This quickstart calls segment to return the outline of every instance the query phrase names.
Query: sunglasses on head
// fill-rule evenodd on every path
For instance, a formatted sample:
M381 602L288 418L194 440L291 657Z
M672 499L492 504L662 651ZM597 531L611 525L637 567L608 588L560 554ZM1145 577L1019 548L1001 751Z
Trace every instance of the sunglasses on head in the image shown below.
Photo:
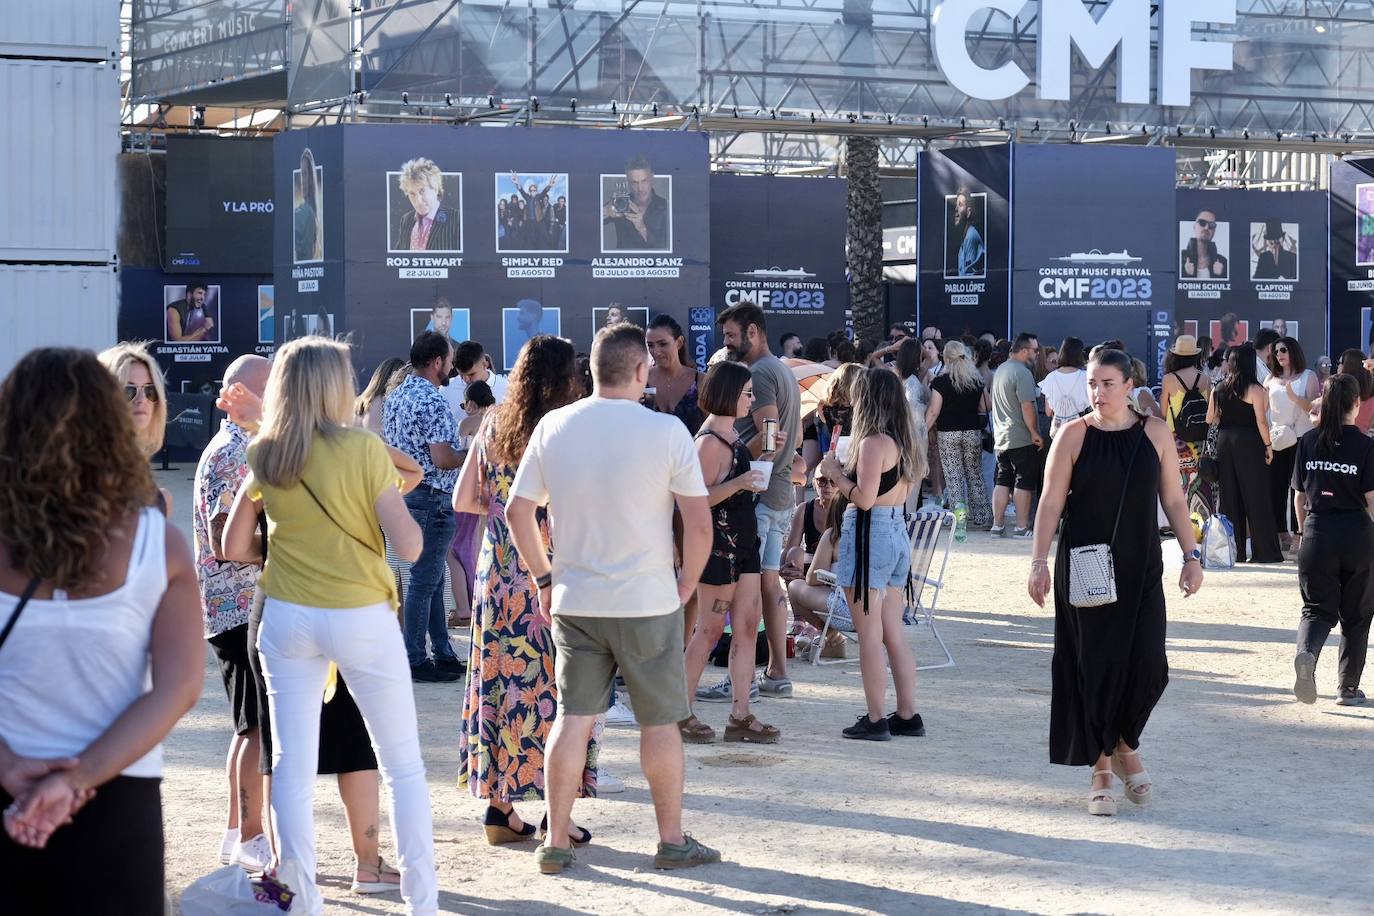
M1204 228L1215 229L1217 225L1217 221L1203 219L1199 217L1196 221L1197 225Z
M128 401L132 402L136 401L141 391L148 402L152 403L157 403L159 399L156 387L152 383L141 386L126 384L123 389Z

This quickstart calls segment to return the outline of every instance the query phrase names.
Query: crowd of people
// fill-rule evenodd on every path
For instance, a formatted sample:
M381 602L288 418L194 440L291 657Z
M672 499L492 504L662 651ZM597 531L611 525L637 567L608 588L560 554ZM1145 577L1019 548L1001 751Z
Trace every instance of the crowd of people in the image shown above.
M1028 596L1054 602L1050 761L1091 768L1087 811L1111 816L1120 797L1138 806L1154 799L1140 738L1167 684L1162 536L1178 540L1184 598L1203 587L1199 524L1218 511L1232 522L1239 559L1276 563L1295 550L1303 603L1294 663L1296 699L1315 702L1317 657L1332 627L1341 626L1338 703L1357 704L1374 596L1374 380L1357 350L1328 379L1309 369L1298 341L1267 330L1216 359L1205 342L1181 334L1169 349L1157 398L1120 340L1044 347L1032 332L1007 340L893 326L884 344L782 335L774 355L763 311L744 303L717 316L723 347L700 372L673 317L601 328L588 355L553 335L530 338L507 377L495 372L481 344L423 331L406 354L381 363L359 396L348 345L319 335L289 341L271 361L246 354L227 369L220 404L227 416L197 465L191 510L194 550L166 519L175 509L148 470L166 422L166 391L155 359L129 343L100 354L45 348L25 356L0 389L0 593L0 877L49 882L63 912L111 894L162 906L161 741L199 696L208 641L230 705L222 863L278 873L310 913L319 912L312 796L316 774L336 774L355 854L354 893L400 891L411 913L435 913L438 899L432 817L412 683L461 681L459 786L487 803L483 834L493 846L535 842L538 871L562 873L593 836L573 818L576 799L595 797L611 780L598 762L608 710L632 708L660 835L653 866L668 870L718 862L722 855L683 830L684 743L779 743L784 734L755 713L757 698L793 696L788 650L799 636L830 660L857 650L864 704L843 739L881 741L926 735L905 621L911 577L913 512L948 511L949 525L1029 541ZM396 864L379 854L379 782L387 783ZM804 406L796 365L824 366L818 403ZM449 637L454 621L471 628L466 660ZM91 881L62 881L73 860L87 863ZM713 658L728 671L718 683L701 683ZM543 802L539 827L515 806ZM723 723L709 708L729 702Z

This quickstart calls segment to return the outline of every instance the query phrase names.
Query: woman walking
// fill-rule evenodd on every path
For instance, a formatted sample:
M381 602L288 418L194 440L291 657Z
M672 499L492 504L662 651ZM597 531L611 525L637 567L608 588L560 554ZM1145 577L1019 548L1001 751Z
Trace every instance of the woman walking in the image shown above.
M862 679L867 711L842 732L845 738L886 741L894 735L921 736L926 732L916 708L916 669L914 655L905 638L903 619L905 591L910 570L911 545L903 510L909 491L925 477L926 450L914 434L912 416L898 378L887 369L866 369L854 382L851 394L854 405L854 442L844 465L831 450L819 467L850 503L844 514L834 573L849 603L858 638ZM891 667L896 697L896 712L885 716L886 672Z
M982 432L986 425L985 416L989 408L986 389L963 343L957 339L945 343L944 354L945 372L932 382L929 408L924 419L928 427L937 431L940 460L949 498L954 504L963 503L968 511L967 522L971 527L983 529L991 526L991 508L981 469L982 451Z
M145 453L137 441L126 394L90 351L44 347L24 356L0 388L0 569L0 799L5 829L0 834L0 880L15 890L8 905L26 912L147 914L164 910L164 845L161 795L161 740L200 696L205 660L199 596L191 552L185 538L153 507L157 494Z
M1093 815L1113 815L1117 810L1113 773L1125 782L1127 799L1138 805L1152 801L1152 783L1138 755L1142 733L1168 682L1162 560L1156 512L1161 503L1186 556L1178 584L1187 598L1202 586L1203 574L1180 485L1173 439L1162 420L1138 416L1130 407L1131 359L1118 349L1096 352L1087 365L1093 412L1064 425L1051 445L1045 483L1034 528L1033 557L1027 586L1031 599L1041 607L1053 584L1055 620L1049 760L1060 765L1093 767L1088 809ZM1071 576L1073 549L1104 544L1113 556L1131 562L1116 562L1112 578L1116 601L1098 606L1074 606ZM1052 584L1047 554L1061 516L1064 520Z
M685 651L687 697L693 698L709 656L721 637L739 579L762 574L753 494L767 490L767 481L751 470L749 449L735 432L734 421L752 412L753 390L750 369L738 362L720 362L709 370L700 401L709 414L695 440L712 510L713 544L697 590L698 608L702 609ZM752 636L758 629L759 613L739 617L737 608L732 620L732 634L744 651L736 651L734 642L729 656L732 706L725 732L725 742L777 743L779 730L756 719L749 707L755 668ZM693 714L678 724L684 741L695 744L709 744L715 741L715 730Z
M1194 513L1204 521L1215 512L1212 485L1200 477L1199 468L1208 433L1207 413L1211 384L1210 376L1202 368L1203 350L1191 335L1180 335L1166 354L1164 364L1165 375L1161 387L1161 399L1166 422L1174 435L1181 484L1191 517Z
M1290 550L1293 546L1294 534L1302 530L1293 515L1294 506L1292 484L1297 441L1315 426L1310 413L1320 391L1320 384L1314 371L1307 368L1305 355L1298 341L1291 337L1283 337L1273 345L1269 363L1270 376L1265 385L1269 399L1268 423L1274 454L1269 469L1271 495L1282 550Z
M544 799L544 748L556 714L557 698L551 630L538 616L537 590L513 544L505 515L511 482L536 424L547 412L572 403L582 394L581 382L575 370L576 354L570 342L541 334L523 347L510 376L505 399L488 413L464 465L453 495L453 511L486 516L486 525L477 562L469 674L463 703L458 784L489 804L483 821L488 844L499 845L535 839L536 828L520 819L512 803ZM582 794L595 796L597 743L589 743ZM572 839L578 846L590 840L590 832L576 827ZM541 513L541 529L547 546L550 540L546 515Z
M1216 449L1219 468L1220 510L1233 524L1237 562L1246 562L1247 556L1255 563L1282 563L1283 558L1279 542L1267 466L1271 463L1273 454L1268 421L1268 395L1256 379L1256 360L1253 347L1247 343L1228 350L1224 377L1213 387L1207 421L1218 426Z
M1084 342L1078 337L1066 337L1062 342L1058 352L1058 365L1050 370L1040 384L1040 391L1045 400L1045 410L1051 421L1049 432L1051 439L1064 424L1091 409L1088 394L1086 372L1084 368L1086 352Z
M406 656L397 622L395 582L384 557L383 531L398 555L412 562L419 555L422 537L397 488L398 474L380 438L354 425L353 373L348 346L316 335L291 341L277 352L265 394L261 429L248 450L250 472L234 504L224 536L224 552L231 561L250 562L258 555L257 514L264 510L268 520L268 554L258 588L267 596L257 644L267 686L273 737L273 789L271 806L278 835L281 870L308 914L324 911L314 880L316 868L312 798L319 758L321 709L332 661L343 674L370 733L392 801L392 825L398 848L401 890L410 913L436 913L437 892L429 796L419 744L414 699Z
M1327 381L1322 396L1322 413L1319 427L1304 434L1297 446L1293 487L1296 491L1295 508L1304 533L1298 555L1299 582L1303 603L1297 641L1295 695L1300 702L1311 704L1317 700L1315 673L1319 654L1332 628L1340 622L1338 705L1363 705L1367 699L1359 687L1366 656L1371 617L1374 612L1374 448L1374 442L1352 424L1359 407L1358 384L1349 375L1336 375Z

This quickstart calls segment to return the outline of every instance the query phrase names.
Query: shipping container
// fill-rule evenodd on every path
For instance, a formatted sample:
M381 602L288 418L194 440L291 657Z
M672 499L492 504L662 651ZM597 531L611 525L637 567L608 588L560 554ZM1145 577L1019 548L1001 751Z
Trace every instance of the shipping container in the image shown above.
M0 59L0 98L5 100L6 129L0 131L0 261L56 261L106 263L113 260L117 219L117 167L120 108L117 67L113 64Z
M0 56L12 56L107 61L116 60L119 37L119 3L115 0L42 0L38 2L6 1L3 5L3 14L0 18Z
M70 346L101 350L115 343L118 306L118 274L113 266L46 266L0 265L0 313L3 317L4 333L0 335L0 376L6 375L22 355L37 346Z

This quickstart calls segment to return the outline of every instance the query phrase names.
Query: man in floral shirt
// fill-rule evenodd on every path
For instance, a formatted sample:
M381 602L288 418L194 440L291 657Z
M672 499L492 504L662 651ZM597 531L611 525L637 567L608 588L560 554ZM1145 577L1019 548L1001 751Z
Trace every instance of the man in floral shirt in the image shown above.
M386 397L383 413L384 441L413 458L424 471L423 482L404 498L425 539L421 554L411 568L410 586L403 599L403 633L413 679L421 682L452 681L462 677L463 668L449 640L442 585L447 554L455 536L455 521L450 503L462 457L452 446L457 435L453 416L439 388L447 386L453 369L454 349L447 335L427 330L415 339L409 355L413 371L403 384ZM426 634L434 652L431 660L426 647Z
M234 732L230 744L227 768L230 793L227 826L220 859L257 870L271 865L271 848L262 827L262 781L259 775L259 723L256 685L248 662L248 617L256 589L258 566L228 562L221 555L221 536L238 490L249 470L246 453L249 432L226 419L203 453L194 478L193 521L197 575L201 593L205 636L216 654L231 709ZM233 362L225 373L224 386L240 383L261 399L271 364L259 355L244 355Z

